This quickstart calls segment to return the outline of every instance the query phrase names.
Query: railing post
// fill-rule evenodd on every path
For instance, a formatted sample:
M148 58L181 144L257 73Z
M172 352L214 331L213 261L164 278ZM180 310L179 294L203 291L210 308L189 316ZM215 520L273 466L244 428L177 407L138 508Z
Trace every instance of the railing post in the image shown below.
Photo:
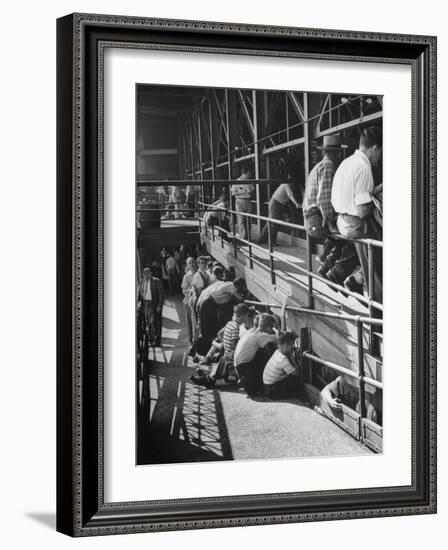
M304 354L312 351L311 346L311 336L309 327L304 327L300 329L301 360L302 366L303 389L304 389L305 379L305 371L308 374L307 379L308 383L312 385L313 381L313 368L310 360Z
M273 247L271 231L271 221L267 221L268 231L268 241L269 257L270 265L271 283L274 284L276 283L274 268L275 270L273 252Z
M233 215L233 207L232 209L232 223L233 243L234 255L235 259L237 257L236 238L236 221L237 217L234 213Z
M374 262L373 245L369 240L367 247L368 247L368 292L369 300L374 300ZM376 354L376 344L374 334L374 329L372 323L369 326L369 350L372 354ZM375 317L375 309L370 302L369 307L369 315L371 318Z
M359 403L360 418L359 421L359 433L360 439L362 442L364 438L363 429L363 421L366 417L365 396L365 386L364 377L365 373L364 368L364 361L363 338L363 323L358 318L357 323L357 335L358 357L358 361Z
M307 269L308 273L307 277L308 281L308 307L313 310L314 306L313 285L313 279L311 273L313 269L312 252L312 244L310 235L306 231L306 247L307 247L306 251L307 255Z
M246 225L246 234L248 237L247 239L249 243L248 245L249 259L249 263L250 269L253 269L253 264L252 249L250 236L249 229L250 220L248 216L245 217Z

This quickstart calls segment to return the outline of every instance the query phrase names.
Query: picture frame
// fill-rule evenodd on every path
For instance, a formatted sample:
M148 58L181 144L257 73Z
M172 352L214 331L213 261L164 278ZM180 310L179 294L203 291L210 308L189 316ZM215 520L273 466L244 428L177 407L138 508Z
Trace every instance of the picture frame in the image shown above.
M88 14L72 14L57 20L57 291L58 295L57 318L57 530L71 536L85 536L158 531L375 517L436 513L436 37L175 20ZM410 65L412 73L412 313L412 482L409 486L333 490L296 493L277 493L166 500L153 500L149 489L146 501L105 502L103 470L104 343L103 339L104 277L103 265L104 221L103 152L104 49L112 44L120 48L137 49L148 45L160 50L242 54L246 55Z

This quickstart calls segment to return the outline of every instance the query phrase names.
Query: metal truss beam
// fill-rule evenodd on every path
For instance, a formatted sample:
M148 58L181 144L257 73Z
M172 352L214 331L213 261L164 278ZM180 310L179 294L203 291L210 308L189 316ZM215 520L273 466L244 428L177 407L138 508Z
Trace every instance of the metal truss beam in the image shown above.
M378 112L363 116L353 120L345 122L330 128L317 132L316 137L320 137L336 132L362 124L372 121L377 120L383 117L383 111L378 111Z

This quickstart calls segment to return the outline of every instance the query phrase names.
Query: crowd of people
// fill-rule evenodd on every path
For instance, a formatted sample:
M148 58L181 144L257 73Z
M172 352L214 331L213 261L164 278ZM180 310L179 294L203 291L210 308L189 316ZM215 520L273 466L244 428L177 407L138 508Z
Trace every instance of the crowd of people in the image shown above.
M261 394L273 399L299 396L299 364L297 344L297 337L294 333L282 330L280 319L274 315L260 312L252 306L247 305L244 301L248 296L245 280L237 277L207 256L189 256L185 260L180 286L182 292L186 326L188 331L189 354L197 367L197 374L191 377L193 383L209 388L213 388L218 380L240 385L251 397ZM145 318L145 328L152 346L161 346L162 312L166 294L158 267L159 262L154 261L152 265L143 267L143 276L138 287L139 309ZM173 251L162 249L161 254L165 259L166 272L170 274L180 260L179 250ZM169 285L169 291L176 293L176 287Z
M245 302L249 294L244 279L235 277L217 262L204 255L197 258L189 256L185 259L180 286L182 292L186 326L188 331L189 354L196 367L196 374L190 377L193 383L208 389L223 388L218 382L239 386L251 397L263 396L272 400L279 400L300 397L302 369L299 339L294 332L288 331L277 315L261 312ZM162 280L158 276L158 271L151 266L143 268L143 276L138 287L139 306L144 316L148 333L153 346L161 346L162 312L166 294ZM321 392L322 401L326 403L336 412L349 402L347 397L350 380L340 376L324 386ZM173 251L162 248L160 256L165 258L166 270L172 269L170 259L180 260L180 250ZM376 422L377 414L372 405L366 402L367 416ZM359 401L353 407L359 412Z
M321 262L318 272L321 276L350 290L362 294L368 278L368 253L364 244L333 238L337 233L348 239L372 238L378 240L382 240L382 184L375 186L372 170L380 161L382 153L382 138L379 129L372 126L364 129L361 134L358 149L339 164L341 152L346 147L340 135L324 136L322 149L322 160L315 165L309 174L306 184L303 203L303 210L306 229L310 236L324 244L324 251L320 258ZM382 250L373 247L374 265L371 293L373 299L378 302L382 302Z
M283 220L289 211L289 205L298 210L302 209L305 229L313 240L323 244L323 252L320 256L320 266L317 271L320 276L351 291L363 294L368 282L368 251L363 244L341 239L340 235L349 239L371 238L377 240L382 240L382 184L375 185L372 169L380 163L382 152L382 137L379 128L372 126L362 130L357 150L341 162L341 152L347 148L339 134L324 136L322 145L318 146L322 153L322 158L311 170L306 179L301 206L298 200L294 182L298 160L290 155L285 158L283 171L288 181L279 185L269 198L268 215L273 220ZM225 190L220 199L211 205L205 216L205 225L217 224L228 229L229 221L224 212L219 215L219 209L227 209L230 203L230 195L234 198L236 217L235 231L241 239L251 241L251 220L243 214L253 213L252 202L255 185L250 182L251 172L247 165L243 165L241 175L230 188L230 194ZM374 267L371 293L373 300L382 302L382 250L373 247ZM264 224L256 242L260 244L267 242L269 230L272 246L276 245L280 224Z
M191 379L195 384L211 388L220 380L237 383L251 396L263 394L274 400L299 395L300 354L297 336L283 327L275 315L260 312L245 303L248 293L245 280L238 278L207 256L196 257L181 246L170 249L162 248L159 259L146 266L138 290L138 298L153 345L160 345L162 311L165 295L182 293L189 344L189 354L199 370ZM306 231L315 240L324 244L318 272L322 277L361 294L369 277L367 251L363 244L344 239L372 238L380 240L382 236L382 184L375 187L372 169L380 161L382 137L376 126L362 129L358 149L340 163L341 153L346 146L339 135L325 136L321 145L322 159L311 170L306 180L302 204L298 202L290 181L279 186L269 199L269 215L273 220L282 219L289 204L302 209ZM251 240L250 225L243 213L251 213L254 185L250 181L250 169L243 165L241 176L229 188L225 187L219 199L210 205L204 216L205 226L216 225L229 229L230 219L226 210L234 199L239 238ZM371 293L374 300L382 302L382 271L381 250L374 249L374 266ZM183 217L182 207L188 202L185 192L174 186L170 198L173 207L168 216ZM336 410L339 404L334 383L323 390L322 397ZM258 238L259 244L267 241L268 229L265 225ZM272 223L271 240L275 244L279 227Z
M236 278L232 280L232 276L217 263L205 256L201 256L196 259L191 257L186 260L186 270L182 282L183 301L190 342L189 354L194 363L198 364L197 374L191 377L193 383L209 388L213 388L218 380L223 380L228 383L238 383L251 397L262 393L271 398L297 397L299 392L298 379L299 372L298 353L296 346L297 336L291 332L282 331L280 319L274 315L260 312L243 302L248 294L244 279Z

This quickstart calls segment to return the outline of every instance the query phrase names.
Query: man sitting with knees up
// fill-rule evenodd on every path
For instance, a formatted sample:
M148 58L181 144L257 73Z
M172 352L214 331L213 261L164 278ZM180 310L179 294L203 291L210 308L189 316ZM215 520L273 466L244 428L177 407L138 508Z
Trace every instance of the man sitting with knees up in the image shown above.
M272 399L285 399L299 396L299 364L295 352L295 343L297 339L297 335L292 332L280 332L277 338L278 349L274 353L265 366L263 373L263 382L265 395Z
M239 340L240 327L248 321L249 307L243 303L234 306L233 318L225 326L223 336L223 347L224 353L217 365L209 374L201 376L192 376L191 381L198 385L202 385L206 387L213 387L218 379L225 378L233 366L234 356L235 349Z
M263 392L263 382L262 377L264 368L271 354L267 347L270 343L275 343L276 337L277 322L274 316L265 313L260 315L258 328L247 331L239 341L235 349L234 360L235 369L239 377L240 385L245 389L250 397Z

